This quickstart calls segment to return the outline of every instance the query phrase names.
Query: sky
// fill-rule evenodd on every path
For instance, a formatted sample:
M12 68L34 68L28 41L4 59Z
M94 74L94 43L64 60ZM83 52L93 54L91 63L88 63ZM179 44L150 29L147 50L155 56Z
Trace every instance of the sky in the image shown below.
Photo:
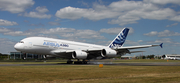
M162 50L160 47L156 47L141 49L136 49L139 51L145 51L147 52L131 54L132 56L144 54L145 55L149 55L153 54L157 55L170 54L180 54L179 48L180 44L180 23L180 0L0 0L0 53L4 53L6 54L10 52L15 51L14 45L22 39L29 37L35 36L55 38L75 41L107 46L125 26L130 29L130 31L123 46L128 46L147 45L164 43Z

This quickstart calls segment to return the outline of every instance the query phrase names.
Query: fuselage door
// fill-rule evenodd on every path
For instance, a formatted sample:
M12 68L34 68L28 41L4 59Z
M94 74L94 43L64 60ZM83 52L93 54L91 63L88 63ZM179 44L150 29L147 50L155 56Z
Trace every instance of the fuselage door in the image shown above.
M29 42L28 44L28 48L32 48L32 42Z
M24 49L32 48L32 42L28 42L24 44Z

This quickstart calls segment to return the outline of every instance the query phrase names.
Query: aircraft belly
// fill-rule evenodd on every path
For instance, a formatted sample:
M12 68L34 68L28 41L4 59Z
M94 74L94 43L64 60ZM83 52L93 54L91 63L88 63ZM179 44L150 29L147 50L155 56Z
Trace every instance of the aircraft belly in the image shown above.
M73 59L72 57L72 53L59 53L61 54L57 54L56 56L62 58Z

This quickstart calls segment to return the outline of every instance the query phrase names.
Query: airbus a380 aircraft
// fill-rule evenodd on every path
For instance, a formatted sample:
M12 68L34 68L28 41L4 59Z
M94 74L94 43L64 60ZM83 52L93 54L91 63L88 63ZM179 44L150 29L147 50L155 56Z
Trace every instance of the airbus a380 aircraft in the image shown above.
M87 60L99 57L105 57L109 58L121 56L126 54L127 53L131 54L129 53L141 52L139 51L130 51L131 49L146 48L150 47L159 46L162 48L162 43L159 45L147 45L133 46L123 47L123 45L128 34L129 30L128 28L124 28L116 37L108 46L104 46L91 44L77 42L64 40L50 38L42 37L29 37L22 40L15 45L14 48L18 51L25 53L30 53L44 55L50 55L54 57L59 57L68 59L67 63L71 64L74 62L70 60L72 59L76 59L79 61L75 61L74 64L81 63L85 64L87 63L86 60ZM83 61L80 61L81 60Z

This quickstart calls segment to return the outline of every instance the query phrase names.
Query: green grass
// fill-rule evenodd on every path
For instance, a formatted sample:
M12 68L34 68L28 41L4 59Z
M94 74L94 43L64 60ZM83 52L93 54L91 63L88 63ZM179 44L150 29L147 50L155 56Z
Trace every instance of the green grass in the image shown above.
M99 69L99 65L52 65L50 66L0 66L0 83L51 83L71 83L100 83L179 83L180 81L180 66L116 66L104 65L104 67ZM165 60L112 60L112 62L120 62L118 63L125 62L143 62L168 62ZM14 62L16 63L10 62L3 62L5 63L0 62L2 64L42 64L45 62ZM46 62L46 64L55 64L60 62ZM173 60L169 60L169 62L180 62ZM106 61L110 61L108 60L103 60Z
M0 64L54 64L63 63L67 63L65 62L50 62L46 61L48 62L0 62Z
M98 65L69 65L65 66L59 65L61 66L24 66L4 67L0 67L0 83L11 83L17 82L17 83L21 82L32 83L70 83L68 82L75 83L101 83L112 83L116 82L127 83L154 83L154 82L158 83L162 83L166 82L169 83L176 82L180 82L180 66L103 66L105 67L101 68L100 69Z

